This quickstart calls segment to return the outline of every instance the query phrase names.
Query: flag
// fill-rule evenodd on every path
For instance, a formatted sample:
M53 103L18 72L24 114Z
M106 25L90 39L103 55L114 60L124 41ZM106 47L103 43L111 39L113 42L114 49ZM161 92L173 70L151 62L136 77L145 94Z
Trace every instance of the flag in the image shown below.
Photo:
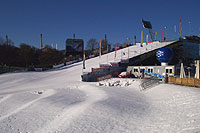
M181 22L181 18L180 20L179 26L179 30L180 38L182 35L182 29Z
M157 39L157 31L155 34L155 42Z
M101 58L101 41L100 39L99 48L99 58Z
M85 69L85 53L84 51L83 58L83 69Z
M161 41L163 41L163 37L164 29L162 27L162 32Z
M146 36L146 45L148 45L148 33Z
M150 21L144 21L142 18L142 23L144 28L151 29L152 29L152 26Z
M116 59L117 49L117 42L116 40L115 52L115 57Z
M141 31L141 47L143 47L143 31Z

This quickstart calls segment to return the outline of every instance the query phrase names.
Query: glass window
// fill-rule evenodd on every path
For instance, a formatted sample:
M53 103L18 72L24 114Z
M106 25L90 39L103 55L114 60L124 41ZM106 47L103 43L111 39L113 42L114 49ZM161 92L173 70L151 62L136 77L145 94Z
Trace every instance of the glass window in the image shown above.
M166 69L166 73L169 73L168 69Z
M172 73L172 69L171 68L169 73Z

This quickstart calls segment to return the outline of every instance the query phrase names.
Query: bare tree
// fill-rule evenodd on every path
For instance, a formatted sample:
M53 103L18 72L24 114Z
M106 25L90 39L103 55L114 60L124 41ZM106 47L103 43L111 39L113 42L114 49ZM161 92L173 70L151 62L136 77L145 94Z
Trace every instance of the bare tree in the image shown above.
M4 40L0 37L0 45L3 45L4 44Z
M86 48L87 50L91 50L94 51L94 49L98 48L98 43L96 39L95 38L91 38L91 39L87 41L87 45Z

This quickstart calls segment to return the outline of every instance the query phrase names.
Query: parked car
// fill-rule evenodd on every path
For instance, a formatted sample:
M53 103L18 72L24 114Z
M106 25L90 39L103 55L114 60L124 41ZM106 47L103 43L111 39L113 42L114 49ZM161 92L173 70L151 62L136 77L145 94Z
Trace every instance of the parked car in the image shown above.
M130 73L126 72L121 72L118 76L118 78L130 78Z

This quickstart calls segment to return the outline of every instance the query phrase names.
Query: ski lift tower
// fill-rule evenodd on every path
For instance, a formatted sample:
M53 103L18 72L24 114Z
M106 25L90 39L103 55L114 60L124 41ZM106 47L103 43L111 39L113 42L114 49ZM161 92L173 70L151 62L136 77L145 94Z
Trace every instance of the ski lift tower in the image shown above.
M149 31L150 36L152 41L155 41L155 33L153 31L152 26L150 21L146 21L142 19L142 21L143 27L148 29Z

